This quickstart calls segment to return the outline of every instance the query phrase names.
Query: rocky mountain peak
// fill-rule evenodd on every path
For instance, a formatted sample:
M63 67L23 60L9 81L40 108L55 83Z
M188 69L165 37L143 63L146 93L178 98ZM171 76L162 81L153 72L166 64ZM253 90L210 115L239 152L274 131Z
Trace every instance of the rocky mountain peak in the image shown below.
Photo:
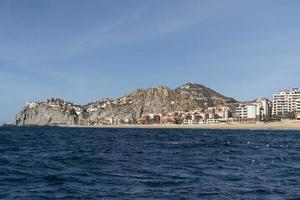
M237 102L236 100L230 97L227 97L203 85L197 83L189 82L175 89L178 92L182 94L189 95L196 99L201 100L205 100L203 101L210 99L218 99L224 102L225 103L233 103Z

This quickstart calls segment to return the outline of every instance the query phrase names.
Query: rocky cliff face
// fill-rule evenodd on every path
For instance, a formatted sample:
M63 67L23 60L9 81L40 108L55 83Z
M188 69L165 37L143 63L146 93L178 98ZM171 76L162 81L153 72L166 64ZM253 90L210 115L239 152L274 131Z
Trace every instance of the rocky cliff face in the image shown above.
M59 99L49 99L44 101L35 103L30 103L25 106L22 111L21 111L16 115L14 124L19 126L30 125L51 125L60 124L73 125L85 121L81 106L76 105L64 101Z
M211 106L233 106L236 102L234 99L224 96L204 86L198 84L188 83L173 90L164 86L160 86L156 88L143 89L139 89L129 94L117 99L105 99L85 105L77 105L58 99L49 99L41 102L31 103L25 106L23 110L16 115L15 121L15 125L54 125L58 124L73 125L86 125L98 123L100 119L109 118L117 118L125 121L129 119L135 122L142 114L157 113L165 113L173 111L191 111L197 109L204 109Z

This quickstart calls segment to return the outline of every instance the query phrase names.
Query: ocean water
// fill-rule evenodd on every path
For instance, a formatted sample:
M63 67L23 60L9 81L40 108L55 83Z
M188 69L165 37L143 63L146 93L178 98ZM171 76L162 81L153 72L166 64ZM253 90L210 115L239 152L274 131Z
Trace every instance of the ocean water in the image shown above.
M202 130L180 129L99 129L51 128L1 128L0 133L0 199L146 199L300 199L300 131L261 131L239 130Z

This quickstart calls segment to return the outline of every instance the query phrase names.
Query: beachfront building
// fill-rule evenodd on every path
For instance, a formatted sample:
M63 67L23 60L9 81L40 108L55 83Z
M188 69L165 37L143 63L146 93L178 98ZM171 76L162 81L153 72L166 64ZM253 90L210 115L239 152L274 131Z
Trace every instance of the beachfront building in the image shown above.
M146 114L142 115L138 121L139 124L159 124L161 119L161 115L159 114Z
M266 98L260 98L253 102L244 103L240 104L238 108L236 110L236 118L238 119L253 120L264 121L268 120L271 116L272 103Z
M225 106L223 107L218 107L216 111L216 115L223 120L227 120L229 119L231 115L230 108Z
M231 116L231 112L229 107L223 106L219 106L215 107L209 107L205 110L204 114L205 113L207 117L202 117L205 119L217 119L228 120Z
M256 116L259 121L263 121L267 120L271 118L272 110L272 102L266 98L261 98L255 101L257 102L253 103L257 106L256 112Z
M289 113L296 112L300 112L300 88L294 88L290 90L285 90L277 92L273 95L273 100L272 115L279 116L287 115Z
M257 106L256 104L252 103L243 103L241 104L240 104L238 108L236 110L236 117L240 119L247 119L256 120Z

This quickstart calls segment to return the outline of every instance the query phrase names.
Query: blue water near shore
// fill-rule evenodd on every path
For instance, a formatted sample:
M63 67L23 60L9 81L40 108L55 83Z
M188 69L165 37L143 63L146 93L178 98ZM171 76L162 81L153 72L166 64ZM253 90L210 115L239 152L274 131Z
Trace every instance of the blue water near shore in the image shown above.
M300 199L300 132L294 131L209 130L169 129L89 129L55 128L1 128L0 133L0 199L7 199Z

